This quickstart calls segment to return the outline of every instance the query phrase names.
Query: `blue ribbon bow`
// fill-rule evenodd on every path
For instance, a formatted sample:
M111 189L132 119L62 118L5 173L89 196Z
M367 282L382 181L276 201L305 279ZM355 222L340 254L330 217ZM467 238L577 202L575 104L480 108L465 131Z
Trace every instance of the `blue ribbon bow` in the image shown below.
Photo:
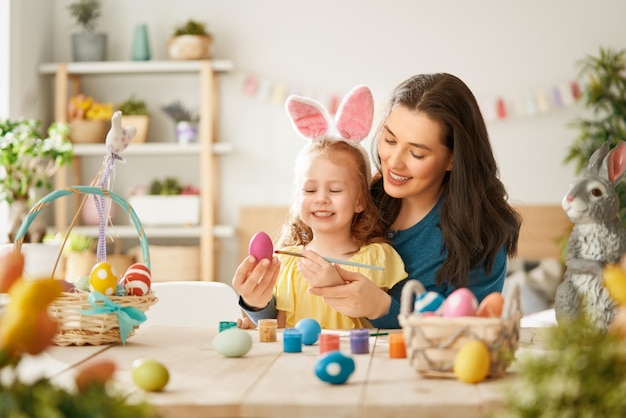
M112 314L116 313L118 318L118 322L122 344L125 345L126 339L135 327L146 321L146 314L137 308L131 306L123 307L119 304L115 303L101 293L94 291L89 294L88 300L93 309L80 311L81 314L89 315L108 314Z

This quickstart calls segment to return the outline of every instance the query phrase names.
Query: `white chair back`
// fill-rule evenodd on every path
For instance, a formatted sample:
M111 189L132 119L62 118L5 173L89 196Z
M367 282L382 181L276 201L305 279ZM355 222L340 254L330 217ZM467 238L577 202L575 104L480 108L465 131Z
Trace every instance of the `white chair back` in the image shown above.
M148 309L146 313L147 319L145 324L172 326L207 327L218 328L220 321L233 321L243 316L238 304L238 295L232 287L222 282L190 281L174 281L170 282L152 282L152 288L159 301Z

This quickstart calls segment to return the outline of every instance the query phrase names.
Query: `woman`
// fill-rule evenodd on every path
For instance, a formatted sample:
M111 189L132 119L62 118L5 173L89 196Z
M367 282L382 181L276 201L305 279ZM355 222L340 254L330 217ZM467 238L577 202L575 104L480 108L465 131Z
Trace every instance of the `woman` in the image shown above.
M397 328L402 288L407 280L420 280L426 289L436 291L446 296L458 287L469 287L480 301L489 293L502 290L506 272L507 256L515 255L521 218L507 202L507 192L498 177L498 169L491 147L486 127L476 99L462 80L449 73L415 75L397 86L392 95L386 115L376 133L372 148L378 172L371 188L374 198L380 208L393 246L403 259L409 278L397 284L387 293L373 285L362 275L336 267L346 284L342 286L310 288L310 293L321 297L335 310L351 317L366 317L374 327ZM237 270L233 283L242 283L241 277L247 277L245 286L234 286L241 294L241 306L254 321L274 311L273 301L266 305L255 305L255 295L274 282L279 262L264 260L255 266L254 261L244 262Z

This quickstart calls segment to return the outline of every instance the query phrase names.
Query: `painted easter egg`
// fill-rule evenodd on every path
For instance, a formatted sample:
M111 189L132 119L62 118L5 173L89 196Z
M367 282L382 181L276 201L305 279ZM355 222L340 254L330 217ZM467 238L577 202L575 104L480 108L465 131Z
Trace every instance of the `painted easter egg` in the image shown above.
M302 343L305 345L312 345L317 341L322 330L321 326L317 320L310 318L303 318L296 323L295 328L300 330L302 333Z
M126 271L121 281L127 295L138 296L142 296L148 293L151 287L151 271L144 263L133 263Z
M318 359L315 365L314 370L317 377L324 382L332 384L342 384L346 382L355 369L355 363L352 357L346 355L336 350L322 354Z
M481 303L480 303L476 312L476 316L483 317L500 318L502 314L504 303L504 299L501 293L497 292L492 292L483 299Z
M226 357L242 357L250 350L253 344L252 338L249 333L239 328L233 327L234 328L229 328L218 333L213 340L213 348L219 353Z
M454 291L447 297L442 306L442 316L448 317L475 316L478 305L475 295L468 288L459 288Z
M467 383L477 383L485 379L489 372L491 364L491 356L488 347L481 341L475 339L464 344L457 352L453 365L453 372L460 381Z
M149 359L137 359L132 363L131 372L131 377L134 383L140 388L146 391L160 391L168 384L170 377L169 372L165 365L157 360Z
M271 238L264 232L260 231L253 235L249 243L249 254L260 260L264 258L271 259L273 252L273 244Z
M428 291L418 295L414 304L414 313L419 314L423 314L427 312L437 312L440 308L444 302L445 298L440 294L432 291Z
M114 294L117 286L118 278L112 266L108 263L103 261L94 265L89 275L89 287L90 291L96 291L109 296Z

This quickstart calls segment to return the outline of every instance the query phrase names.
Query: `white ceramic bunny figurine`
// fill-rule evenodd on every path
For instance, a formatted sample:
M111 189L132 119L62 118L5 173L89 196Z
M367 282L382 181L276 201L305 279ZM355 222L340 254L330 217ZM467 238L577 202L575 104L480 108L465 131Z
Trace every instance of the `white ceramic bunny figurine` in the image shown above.
M572 318L583 312L591 323L606 330L615 315L615 306L602 282L602 270L607 263L617 263L626 251L626 229L618 216L620 201L614 189L626 171L626 142L620 141L616 147L609 152L608 142L594 152L582 177L573 182L567 194L562 201L563 210L574 225L569 237L566 259L566 269L563 281L557 289L555 303L556 318L559 323Z

